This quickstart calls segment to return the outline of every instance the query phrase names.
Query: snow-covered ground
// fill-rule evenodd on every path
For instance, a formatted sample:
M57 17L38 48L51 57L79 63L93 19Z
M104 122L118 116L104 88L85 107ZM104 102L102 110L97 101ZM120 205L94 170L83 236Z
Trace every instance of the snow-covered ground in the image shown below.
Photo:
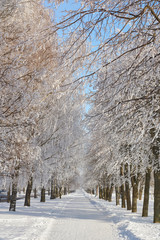
M152 208L153 202L151 200L149 216L148 218L142 218L141 215L142 201L138 201L138 212L133 214L125 209L121 209L120 206L115 206L115 201L110 203L103 200L100 200L96 197L86 193L83 191L79 190L74 193L62 197L62 199L58 199L50 200L48 196L45 203L40 203L38 199L31 199L31 207L24 207L24 199L17 201L17 208L16 212L8 212L9 207L8 203L0 203L0 240L49 240L53 239L60 240L124 240L160 240L160 224L152 224L153 218Z

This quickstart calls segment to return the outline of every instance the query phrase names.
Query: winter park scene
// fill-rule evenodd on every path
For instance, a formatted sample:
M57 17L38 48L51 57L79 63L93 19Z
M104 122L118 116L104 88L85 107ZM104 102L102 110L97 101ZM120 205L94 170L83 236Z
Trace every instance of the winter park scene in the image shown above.
M160 240L160 235L160 0L154 0L0 0L0 240Z

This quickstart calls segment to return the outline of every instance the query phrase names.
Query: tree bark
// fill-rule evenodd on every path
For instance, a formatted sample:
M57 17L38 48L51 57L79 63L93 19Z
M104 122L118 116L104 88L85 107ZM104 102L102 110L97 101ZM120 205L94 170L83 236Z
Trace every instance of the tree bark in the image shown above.
M59 187L59 196L61 200L62 192L62 187Z
M154 172L154 223L160 223L160 169L158 169L158 170Z
M18 186L16 178L14 182L13 180L12 187L12 193L10 201L10 206L9 211L16 211L16 205L17 191L17 184Z
M102 187L99 187L99 199L102 199Z
M55 186L55 191L57 199L59 197L59 193L58 188L59 187Z
M98 184L96 187L96 196L98 196L99 188Z
M24 206L30 206L31 190L32 192L33 179L31 176L30 179L28 181L27 189L26 190L25 199Z
M40 202L45 202L45 190L44 186L41 190L41 198Z
M121 190L121 207L124 208L126 207L125 200L125 193L124 184L122 184L120 188Z
M102 192L102 198L105 199L105 187L103 187Z
M131 202L130 189L129 182L127 181L125 181L126 197L127 203L127 210L131 210L132 209Z
M109 189L110 191L109 185L107 185L106 190L106 200L109 201Z
M7 201L9 204L10 200L10 185L9 188L7 192Z
M105 186L104 191L104 199L107 200L107 188Z
M121 198L121 207L124 208L126 207L125 202L125 191L124 184L122 183L120 188ZM120 171L120 176L122 177L124 175L123 168L123 164L121 164Z
M125 166L125 172L124 172L126 180L125 181L125 188L126 198L127 206L127 210L131 210L132 209L131 202L130 189L129 178L128 163L126 163Z
M151 173L151 169L148 168L146 173L145 176L145 184L144 195L143 206L142 217L148 217L148 213L149 199L149 195L150 183Z
M64 195L68 194L67 193L67 189L68 188L64 187Z
M34 198L37 198L37 190L38 189L34 188Z
M55 199L55 195L54 182L55 181L51 180L51 192L50 199Z
M120 190L118 186L115 187L116 197L116 205L120 205Z
M138 186L136 181L134 181L132 187L132 212L137 212L137 200L138 190Z

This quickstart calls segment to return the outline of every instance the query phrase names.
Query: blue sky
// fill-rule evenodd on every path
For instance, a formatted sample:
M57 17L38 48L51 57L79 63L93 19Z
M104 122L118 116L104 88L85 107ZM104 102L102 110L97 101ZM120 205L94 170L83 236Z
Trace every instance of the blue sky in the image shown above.
M45 5L44 3L45 7L50 8L54 10L54 22L55 20L57 24L59 22L61 21L63 16L66 14L65 11L74 10L80 7L80 4L74 1L75 0L70 0L67 2L62 3L58 6L56 6L52 4L47 3L47 0L46 0ZM93 91L93 88L87 84L86 87L86 94L89 94L90 91ZM86 111L87 113L90 107L90 104L87 104L86 102L85 109L86 107ZM61 35L61 30L59 30L59 35ZM96 45L95 41L94 44L95 45Z
M55 14L55 21L58 22L60 21L63 16L64 14L65 16L65 11L73 10L76 9L80 7L80 4L76 2L73 0L65 1L59 5L55 6L56 5L47 3L47 0L46 1L44 5L49 8L53 9Z

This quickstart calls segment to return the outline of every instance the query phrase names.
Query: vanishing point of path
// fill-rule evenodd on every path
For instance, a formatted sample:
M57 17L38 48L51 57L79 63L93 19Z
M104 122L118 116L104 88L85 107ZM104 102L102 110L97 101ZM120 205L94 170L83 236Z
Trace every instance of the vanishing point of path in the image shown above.
M40 240L54 240L52 239L61 240L118 240L118 235L115 228L113 223L107 221L107 215L101 211L99 211L96 207L83 192L79 190L75 193L70 195L66 198L65 197L61 199L61 203L57 206L57 210L52 213L53 218L54 220L42 235Z

